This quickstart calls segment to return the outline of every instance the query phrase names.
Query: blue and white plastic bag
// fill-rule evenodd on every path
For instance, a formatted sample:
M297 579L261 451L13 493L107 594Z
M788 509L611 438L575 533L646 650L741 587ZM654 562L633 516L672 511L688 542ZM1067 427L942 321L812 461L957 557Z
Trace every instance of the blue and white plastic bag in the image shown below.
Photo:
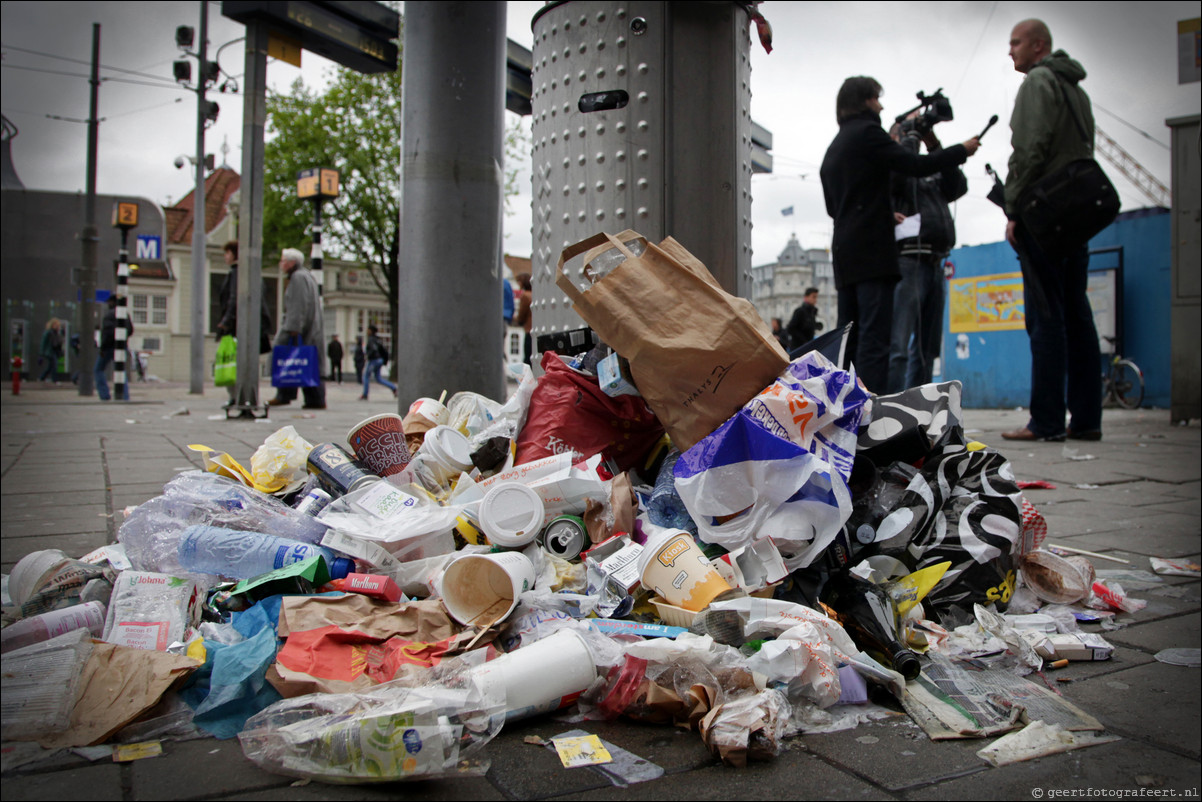
M717 429L682 454L674 469L676 488L699 529L699 539L732 550L770 536L783 553L790 571L807 566L830 544L851 513L852 503L848 485L860 427L871 412L871 396L857 384L854 373L840 370L819 353L811 352L796 359L775 381Z

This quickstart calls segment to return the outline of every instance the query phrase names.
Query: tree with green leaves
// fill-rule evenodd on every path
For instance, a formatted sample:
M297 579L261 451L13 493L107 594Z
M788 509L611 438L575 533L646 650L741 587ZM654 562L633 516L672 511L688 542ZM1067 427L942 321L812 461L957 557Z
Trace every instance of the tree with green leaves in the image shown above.
M400 240L402 67L393 73L367 75L339 67L323 92L311 89L298 79L287 94L269 94L264 175L263 250L265 262L288 246L308 250L313 212L311 202L297 198L296 179L298 171L317 166L332 167L340 172L340 197L323 203L323 249L329 256L362 263L387 299L391 319L396 322ZM518 165L529 159L529 139L520 121L511 121L506 133L505 198L517 193L516 180Z

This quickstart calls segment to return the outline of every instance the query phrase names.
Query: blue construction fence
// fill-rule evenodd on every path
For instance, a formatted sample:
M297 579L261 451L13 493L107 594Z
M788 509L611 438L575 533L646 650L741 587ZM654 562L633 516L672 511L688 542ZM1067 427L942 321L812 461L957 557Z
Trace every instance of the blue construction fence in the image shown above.
M1004 242L954 249L949 258L952 268L948 281L945 307L943 349L938 380L959 380L963 386L963 405L969 408L1011 408L1030 404L1030 348L1026 332L1023 287L1018 259L1010 244ZM1146 382L1143 406L1167 408L1170 404L1170 301L1171 215L1167 209L1153 208L1126 212L1090 242L1090 296L1099 335L1118 336L1120 352L1140 365ZM1100 343L1104 354L1114 348L1105 339Z

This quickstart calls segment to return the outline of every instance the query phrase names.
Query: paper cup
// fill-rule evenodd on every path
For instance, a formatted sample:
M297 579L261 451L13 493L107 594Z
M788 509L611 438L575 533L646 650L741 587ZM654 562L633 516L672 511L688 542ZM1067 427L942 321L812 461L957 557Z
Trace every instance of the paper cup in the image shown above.
M504 688L506 701L506 719L512 720L553 711L571 705L596 679L597 674L593 659L582 636L572 629L561 629L547 637L483 664L473 670L473 674L488 684L496 683Z
M392 413L386 413L369 418L359 423L348 432L347 441L351 447L356 458L366 465L370 470L382 477L387 477L400 472L410 462L410 454L406 445L400 416Z
M486 627L507 617L517 605L520 594L534 586L535 571L531 560L519 551L490 554L466 554L452 561L438 581L438 592L451 617L465 625Z
M543 500L536 491L519 482L501 482L489 489L481 502L478 513L480 526L492 544L499 547L519 549L532 542L542 528L545 510Z
M442 485L447 485L461 473L472 469L471 455L472 451L470 441L458 431L448 426L436 426L426 432L421 451L425 465L430 468L437 482Z
M415 416L429 420L430 426L445 425L449 422L449 411L442 403L435 399L423 397L416 400L410 405L406 417Z
M639 558L638 566L642 584L668 603L696 612L703 609L720 594L731 591L731 587L710 563L689 533L681 530L674 530L647 544Z

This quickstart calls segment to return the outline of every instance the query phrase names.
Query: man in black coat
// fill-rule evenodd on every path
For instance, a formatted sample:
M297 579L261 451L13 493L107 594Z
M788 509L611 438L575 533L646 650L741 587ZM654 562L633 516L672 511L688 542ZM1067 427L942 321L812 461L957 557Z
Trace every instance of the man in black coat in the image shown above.
M925 157L908 151L892 140L880 124L882 86L873 79L864 76L846 79L837 96L837 118L841 129L826 152L820 171L827 211L834 221L832 248L834 274L838 298L838 327L854 322L848 349L860 378L871 392L887 392L894 285L900 277L894 233L895 220L890 205L890 172L919 177L934 174L948 166L962 164L980 147L977 137Z

